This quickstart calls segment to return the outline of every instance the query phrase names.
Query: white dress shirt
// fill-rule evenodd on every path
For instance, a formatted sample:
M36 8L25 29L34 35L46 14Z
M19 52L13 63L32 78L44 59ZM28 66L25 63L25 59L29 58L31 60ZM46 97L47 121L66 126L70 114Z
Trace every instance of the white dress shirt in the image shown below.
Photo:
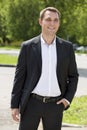
M56 37L53 42L53 43L49 45L46 43L45 42L43 38L42 37L41 35L41 51L42 55L41 53L42 57L42 71L41 76L38 83L37 84L32 93L33 93L43 96L47 96L51 97L60 96L61 94L61 93L58 83L56 72L57 61L56 48Z

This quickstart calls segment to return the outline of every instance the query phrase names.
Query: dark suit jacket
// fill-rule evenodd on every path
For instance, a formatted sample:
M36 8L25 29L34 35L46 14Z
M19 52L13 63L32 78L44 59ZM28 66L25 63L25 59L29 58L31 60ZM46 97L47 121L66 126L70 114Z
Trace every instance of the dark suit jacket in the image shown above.
M38 36L34 38L23 43L22 46L19 56L15 74L14 83L12 93L11 104L11 108L19 108L20 106L20 112L22 113L24 110L26 106L29 99L29 96L30 94L37 84L41 75L42 65L41 49L41 45L40 36ZM77 88L78 76L77 68L75 60L75 57L72 45L68 42L64 40L57 37L56 36L56 40L57 58L57 66L56 70L57 76L58 81L61 92L61 98L65 98L70 102L71 102L73 98Z

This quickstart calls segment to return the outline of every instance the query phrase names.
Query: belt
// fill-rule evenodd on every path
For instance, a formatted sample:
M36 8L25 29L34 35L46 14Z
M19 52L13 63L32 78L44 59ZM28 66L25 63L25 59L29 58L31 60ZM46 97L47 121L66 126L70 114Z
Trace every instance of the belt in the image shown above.
M54 102L55 102L61 99L61 97L60 96L54 97L41 96L33 93L29 96L32 97L43 102L43 103Z

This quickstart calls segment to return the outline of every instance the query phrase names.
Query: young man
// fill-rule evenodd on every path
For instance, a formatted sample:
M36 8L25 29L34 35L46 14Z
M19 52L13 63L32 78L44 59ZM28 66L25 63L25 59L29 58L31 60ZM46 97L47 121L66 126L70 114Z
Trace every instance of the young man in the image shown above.
M57 37L56 34L59 28L60 24L60 13L56 8L50 7L46 7L48 8L43 9L40 13L39 23L42 29L42 31L40 35L23 43L22 46L18 60L14 81L14 86L13 86L11 102L12 114L13 119L20 122L19 130L37 130L39 125L40 119L42 119L43 127L44 130L61 130L62 119L63 115L63 111L69 107L77 88L78 76L77 68L76 64L75 57L72 45L69 42ZM20 112L20 117L19 115Z

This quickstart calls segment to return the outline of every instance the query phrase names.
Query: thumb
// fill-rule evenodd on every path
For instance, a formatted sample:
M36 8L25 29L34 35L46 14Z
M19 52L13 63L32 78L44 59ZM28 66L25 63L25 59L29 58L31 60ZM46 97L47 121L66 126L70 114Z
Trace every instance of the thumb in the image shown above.
M61 104L62 102L62 100L60 100L56 102L58 103L56 104Z

